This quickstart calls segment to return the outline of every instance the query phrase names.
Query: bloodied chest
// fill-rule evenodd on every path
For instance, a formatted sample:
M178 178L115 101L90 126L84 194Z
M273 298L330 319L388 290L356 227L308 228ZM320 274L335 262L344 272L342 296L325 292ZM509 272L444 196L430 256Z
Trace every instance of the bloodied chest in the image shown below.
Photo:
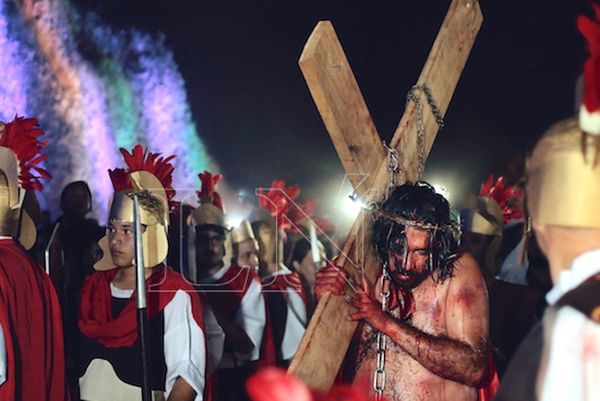
M468 401L477 399L475 389L443 378L429 371L415 358L409 354L398 344L387 338L385 346L384 373L378 374L385 376L383 395L388 400L410 401L415 400L437 400ZM397 291L397 298L390 306L388 314L399 321L410 325L431 336L447 336L446 310L452 305L447 305L449 280L443 283L437 283L428 279L410 292ZM367 383L374 393L374 376L378 366L377 353L381 346L377 339L377 332L366 323L361 323L355 338L353 363L354 383ZM375 289L376 294L381 293L379 284ZM381 376L378 381L381 385Z

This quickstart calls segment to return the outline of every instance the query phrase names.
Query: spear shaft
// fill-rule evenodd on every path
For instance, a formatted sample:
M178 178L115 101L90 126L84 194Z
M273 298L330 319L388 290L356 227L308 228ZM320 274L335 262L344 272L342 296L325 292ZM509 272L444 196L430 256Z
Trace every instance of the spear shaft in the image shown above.
M136 298L138 331L138 337L140 341L142 376L142 401L152 401L151 391L149 381L148 358L146 343L147 313L147 306L145 282L145 274L142 239L142 227L140 221L139 200L135 193L133 198L134 204L134 221L135 243L135 257L136 279Z

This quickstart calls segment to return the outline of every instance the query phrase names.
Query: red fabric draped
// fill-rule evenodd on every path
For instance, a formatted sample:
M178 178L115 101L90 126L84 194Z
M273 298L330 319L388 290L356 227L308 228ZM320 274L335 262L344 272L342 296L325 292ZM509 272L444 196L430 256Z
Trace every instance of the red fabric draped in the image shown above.
M233 264L222 277L209 287L205 283L203 287L205 294L210 301L212 308L218 313L232 322L235 316L241 305L241 302L249 287L253 280L258 280L258 276L256 272L246 267L243 268ZM276 353L268 311L265 309L266 323L260 350L260 358L257 365L261 367L266 366L273 366L276 362Z
M7 379L0 387L0 400L5 401L23 400L50 401L63 401L68 399L65 371L61 312L56 293L50 279L41 268L30 260L20 246L12 239L0 239L0 322L5 340L7 371Z
M127 304L118 317L112 317L111 306L112 298L110 288L110 284L117 273L117 269L103 272L96 272L87 277L82 289L79 319L79 327L83 334L95 340L107 348L114 348L132 346L138 338L135 296L135 291ZM190 295L192 302L192 314L199 327L204 331L202 308L199 298L189 283L179 274L167 267L159 267L146 281L147 303L147 311L149 320L162 310L173 298L178 290L184 290Z
M112 298L110 286L118 270L114 269L109 271L96 272L87 277L82 289L79 318L79 327L82 333L108 348L114 348L132 346L138 338L136 305L135 300L135 290L127 304L118 317L112 317L111 306ZM172 300L178 290L186 291L190 295L192 314L194 319L200 328L204 331L202 303L198 294L188 282L178 273L174 271L169 267L158 267L146 281L147 303L147 312L149 320L165 308L168 303ZM205 381L204 400L212 401L212 378L207 376ZM204 345L206 350L206 338Z
M307 311L309 307L309 300L301 281L299 274L296 272L291 272L288 274L278 274L267 279L262 282L263 287L263 291L281 291L285 299L287 300L287 289L290 288L299 294L304 304Z
M478 389L478 401L491 401L495 395L498 389L499 385L499 377L494 363L492 350L488 350L487 357L487 372L486 379L483 386Z
M240 307L241 301L253 280L257 279L257 274L249 268L241 268L233 264L222 277L214 283L210 284L202 284L201 288L208 299L214 311L220 315L232 321Z

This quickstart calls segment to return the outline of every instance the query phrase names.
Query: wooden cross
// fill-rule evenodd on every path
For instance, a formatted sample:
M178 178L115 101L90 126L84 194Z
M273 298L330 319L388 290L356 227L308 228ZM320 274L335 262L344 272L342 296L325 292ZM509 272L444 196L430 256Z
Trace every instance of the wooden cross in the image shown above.
M322 20L316 26L306 44L299 63L307 84L348 176L357 194L363 197L368 190L383 194L389 182L388 162L385 151L347 59L331 23ZM289 369L312 388L326 390L331 386L344 358L358 323L346 320L353 308L340 296L326 295L320 300ZM478 0L453 0L427 59L416 85L427 85L442 117L444 116L483 20ZM389 146L397 151L400 167L405 179L414 182L419 176L419 157L423 163L430 151L438 131L438 125L423 93L418 93L423 106L422 121L424 129L424 137L420 144L417 138L418 115L415 101L409 101ZM372 219L358 218L354 224L341 254L349 257L338 259L338 266L351 273L357 274L355 261L361 264L367 278L372 282L378 275L380 264L373 250L369 236L360 233L370 233Z

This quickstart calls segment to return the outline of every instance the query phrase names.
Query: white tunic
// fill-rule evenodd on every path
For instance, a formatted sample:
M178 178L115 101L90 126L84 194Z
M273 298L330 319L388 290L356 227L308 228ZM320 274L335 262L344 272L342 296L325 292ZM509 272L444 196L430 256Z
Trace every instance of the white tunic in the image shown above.
M287 314L285 330L281 346L281 355L284 360L289 360L294 356L306 329L307 321L307 313L306 306L298 291L291 287L286 288L287 308ZM275 272L266 276L262 281L268 283L269 279L279 275L287 275L292 273L288 268L283 267Z
M181 377L196 391L195 401L202 401L205 383L206 357L204 338L204 333L193 318L191 307L191 296L182 290L178 290L173 298L164 308L164 360L167 367L165 385L165 398L168 398L177 378ZM141 398L141 389L119 380L109 362L102 359L93 359L83 376L79 379L81 398L90 401L127 401ZM110 287L112 297L129 299L134 291L116 288L111 282Z
M260 357L260 350L264 331L266 323L266 315L265 302L261 290L261 284L257 279L253 279L246 291L241 300L240 307L234 316L233 323L242 328L254 345L252 351L248 354L235 353L235 366L241 366L249 362L258 360ZM228 265L223 267L210 277L199 281L202 284L211 284L221 279L227 272L232 267ZM239 274L249 274L249 269L243 268ZM219 290L216 286L212 291ZM220 366L223 367L234 367L232 366Z
M558 309L555 319L550 327L551 332L545 334L546 341L538 383L540 401L600 401L600 325L572 307L566 306ZM562 272L553 288L546 296L548 303L552 306L564 295L577 287L592 276L600 273L600 249L584 254L575 259L570 269Z

